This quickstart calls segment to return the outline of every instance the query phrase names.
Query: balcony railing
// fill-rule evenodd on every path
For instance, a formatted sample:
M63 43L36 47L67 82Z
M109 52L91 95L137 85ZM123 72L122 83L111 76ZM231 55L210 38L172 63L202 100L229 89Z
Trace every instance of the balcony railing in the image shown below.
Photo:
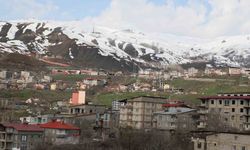
M198 113L201 114L208 114L208 110L198 110Z

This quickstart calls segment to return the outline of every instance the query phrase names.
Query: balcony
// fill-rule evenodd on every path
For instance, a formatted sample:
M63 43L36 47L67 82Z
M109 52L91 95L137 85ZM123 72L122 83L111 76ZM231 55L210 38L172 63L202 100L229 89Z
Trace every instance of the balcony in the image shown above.
M250 117L250 114L245 114L242 116L249 117Z
M245 124L250 124L250 120L248 121L242 122Z
M196 127L199 129L203 129L206 128L206 125L204 124L200 124Z
M208 110L198 110L198 114L208 114Z

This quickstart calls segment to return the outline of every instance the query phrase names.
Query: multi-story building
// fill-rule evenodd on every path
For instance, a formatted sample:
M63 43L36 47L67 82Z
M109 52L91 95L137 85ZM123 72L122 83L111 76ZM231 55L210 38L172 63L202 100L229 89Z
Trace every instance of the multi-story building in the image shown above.
M86 102L86 92L84 90L80 90L72 93L72 98L71 98L69 103L73 105L78 105L87 103Z
M34 149L34 146L36 146L37 142L42 142L44 130L38 126L36 125L21 124L11 123L8 123L4 124L0 124L0 149L3 150L14 150L12 149L21 150L29 150Z
M57 145L64 144L77 144L79 143L80 133L80 128L74 126L70 124L67 124L62 121L57 121L53 120L53 121L43 124L40 125L40 127L44 129L44 133L45 139L44 139L46 143L49 143Z
M120 107L125 106L127 102L127 99L122 99L124 100L116 100L112 101L112 110L120 110Z
M99 127L106 129L113 129L118 127L119 123L119 110L114 110L108 109L110 110L106 110L103 114L97 114L96 117L96 126Z
M206 118L207 115L212 113L214 114L218 114L220 118L220 120L230 127L232 127L241 130L250 130L250 93L221 93L215 96L209 96L200 98L201 102L201 108L199 111L201 117L199 126L201 127L205 127L207 125L206 121L207 117Z
M48 114L46 115L32 116L20 117L20 121L23 123L34 124L43 124L48 122L54 119L56 116L52 114Z
M106 111L106 106L104 105L87 104L81 104L83 105L75 105L69 106L69 114L74 115L94 114L99 113L104 113L105 109Z
M192 140L194 144L194 150L246 150L250 149L250 144L249 140L250 138L250 134L248 133L208 133L205 135L207 133L201 132L200 135L193 137Z
M241 75L241 68L237 67L229 67L228 70L228 74L233 76L236 75Z
M138 129L148 129L152 128L153 113L162 110L162 104L166 103L167 101L167 99L158 97L150 97L144 96L142 97L138 97L128 100L126 105L121 107L120 110L120 127L130 127Z
M188 75L189 76L196 76L198 74L199 70L193 67L190 68L189 67L187 71Z
M155 129L164 130L174 131L177 130L187 131L191 131L196 129L197 114L195 109L190 108L185 105L181 103L171 104L163 104L163 107L166 108L162 111L156 112L154 113L153 122L153 126Z

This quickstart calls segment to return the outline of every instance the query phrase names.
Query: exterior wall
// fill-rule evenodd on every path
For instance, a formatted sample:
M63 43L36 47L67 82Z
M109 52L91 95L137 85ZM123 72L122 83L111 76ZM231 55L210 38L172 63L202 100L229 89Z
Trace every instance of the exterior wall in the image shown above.
M154 128L162 130L166 130L191 131L196 129L196 123L195 125L196 120L193 118L194 112L186 112L188 113L176 114L158 114L154 115Z
M250 149L250 145L249 141L250 135L237 134L223 133L219 133L221 134L216 134L207 136L206 139L197 139L193 140L194 144L194 150L246 150Z
M250 120L248 115L250 112L247 108L249 105L249 101L247 100L241 99L243 100L235 99L210 99L205 101L201 104L206 107L207 107L209 113L210 112L217 112L228 125L235 128L242 130L247 129L245 128L250 128Z
M84 91L80 91L72 93L71 104L76 105L78 105L85 104L86 92Z
M145 101L141 100L143 101L138 100L141 98L135 99L127 102L127 105L126 105L120 109L120 126L122 127L131 126L132 128L141 129L148 129L152 128L153 114L154 112L161 111L163 102L161 102L156 100L154 101L153 97L151 102L147 100Z
M80 135L80 131L78 130L71 130L55 129L45 129L45 142L47 143L56 144L54 145L69 144L78 144L79 142Z
M84 91L80 91L77 93L79 93L78 97L79 95L78 100L78 104L85 104L86 94L86 92Z
M241 73L241 69L239 68L229 68L229 73L228 71L229 75L240 75Z
M79 95L78 92L74 92L76 93L72 93L71 105L72 104L77 105L78 103L78 99Z
M1 126L0 133L0 149L3 150L19 149L22 150L29 150L34 149L34 147L38 142L42 142L43 140L43 132L35 132L29 131L31 132L16 131L15 129L11 128L2 128Z
M97 105L79 105L77 106L71 106L69 109L69 114L87 114L100 113L104 113L104 112L106 108L105 106Z
M48 122L52 120L54 117L53 115L41 115L43 116L29 117L31 116L27 117L21 117L20 119L22 123L25 123L26 122L30 124L35 124L33 125L38 124L43 124Z

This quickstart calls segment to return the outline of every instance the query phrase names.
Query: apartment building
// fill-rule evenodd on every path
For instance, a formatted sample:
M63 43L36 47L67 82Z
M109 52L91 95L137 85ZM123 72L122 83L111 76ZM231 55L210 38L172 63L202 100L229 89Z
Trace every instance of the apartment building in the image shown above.
M58 145L63 144L77 144L79 143L80 135L80 128L74 126L70 124L64 123L63 121L59 121L53 120L53 121L43 124L40 125L40 127L44 129L45 141L47 143Z
M155 112L153 116L153 127L156 129L161 130L176 131L174 130L183 131L191 131L196 129L196 122L198 117L195 109L190 108L187 106L181 103L171 104L172 103L168 104L163 104L164 109L163 111Z
M250 138L250 134L248 133L209 133L206 135L205 135L206 133L201 133L202 136L197 136L192 138L192 140L194 144L194 150L249 150L250 148L250 144L249 140Z
M37 142L42 142L43 140L43 136L44 130L38 126L36 125L21 124L13 123L7 123L3 124L0 124L0 149L3 150L14 150L12 149L19 150L29 150L34 149L34 146L36 146Z
M133 98L128 100L126 105L120 107L120 123L119 121L120 127L131 127L137 129L148 129L152 128L153 113L159 111L163 110L161 105L167 102L167 99L159 97L153 97L141 96L143 97L139 97Z
M200 122L199 127L202 128L206 127L207 123L206 124L207 115L213 113L218 114L220 118L220 120L230 127L232 127L241 130L250 130L250 93L220 93L217 95L213 96L209 96L200 98L201 102L199 113L200 113Z

